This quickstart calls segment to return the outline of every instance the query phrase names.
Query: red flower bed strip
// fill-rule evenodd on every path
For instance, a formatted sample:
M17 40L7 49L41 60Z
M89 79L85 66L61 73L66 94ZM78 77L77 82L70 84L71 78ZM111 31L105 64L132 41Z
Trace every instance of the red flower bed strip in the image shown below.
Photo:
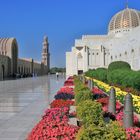
M56 107L60 108L64 107L68 107L72 105L74 105L74 101L69 100L65 100L59 99L61 100L55 100L50 104L51 108L56 108Z
M29 134L28 139L29 140L74 140L75 138L75 136L78 131L79 127L71 125L68 124L68 114L69 116L68 110L70 110L66 107L62 108L58 108L48 109L40 122L33 128L31 133Z

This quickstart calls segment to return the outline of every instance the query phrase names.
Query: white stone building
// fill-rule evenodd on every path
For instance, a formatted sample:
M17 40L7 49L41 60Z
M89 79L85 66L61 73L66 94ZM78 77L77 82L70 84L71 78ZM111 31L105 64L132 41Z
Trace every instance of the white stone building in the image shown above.
M127 7L127 8L119 12L114 16L112 18L109 24L108 30L108 34L106 35L83 35L81 39L77 39L75 40L75 44L72 48L71 52L66 52L66 74L67 76L76 75L85 72L90 69L95 69L100 67L104 67L107 68L110 63L114 61L123 61L128 62L131 66L132 69L136 70L140 70L140 11L133 9L131 9Z

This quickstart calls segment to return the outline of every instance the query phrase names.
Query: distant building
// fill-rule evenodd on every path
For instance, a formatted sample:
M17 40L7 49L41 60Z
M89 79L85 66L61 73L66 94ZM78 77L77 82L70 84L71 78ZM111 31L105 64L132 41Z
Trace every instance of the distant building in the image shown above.
M109 24L108 30L108 34L106 35L84 35L83 34L82 39L77 39L75 40L75 44L72 48L71 52L67 52L66 55L66 72L67 76L78 74L88 71L90 69L95 69L100 67L104 67L107 68L110 63L114 61L123 61L128 62L133 70L140 70L140 11L133 9L131 9L127 7L127 8L119 12L114 16L112 18Z
M3 78L9 77L16 74L30 74L43 75L48 74L50 62L50 56L48 43L48 39L46 36L43 42L44 46L43 44L42 58L42 62L38 62L31 58L30 59L24 58L19 58L18 55L18 44L15 38L0 38L0 79L5 79Z

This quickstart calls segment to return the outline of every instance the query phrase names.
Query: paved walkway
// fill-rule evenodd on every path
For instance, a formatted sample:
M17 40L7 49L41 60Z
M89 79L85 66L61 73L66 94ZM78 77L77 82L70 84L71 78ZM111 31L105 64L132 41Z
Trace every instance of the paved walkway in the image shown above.
M65 78L61 78L57 81L55 77L56 76L45 76L43 77L31 78L15 80L7 81L1 81L0 84L0 140L25 140L25 139L27 135L38 121L41 119L41 116L46 108L47 108L49 104L53 99L54 95L57 91L63 84Z

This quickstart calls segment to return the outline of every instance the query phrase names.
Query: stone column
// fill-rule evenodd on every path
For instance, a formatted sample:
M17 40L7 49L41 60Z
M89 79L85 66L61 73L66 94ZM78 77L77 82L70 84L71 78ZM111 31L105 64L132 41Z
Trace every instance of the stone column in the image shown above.
M108 111L111 113L116 114L116 92L114 88L112 87L110 90L109 100Z
M92 90L94 85L93 84L93 80L89 80L91 81L90 84L90 89Z
M84 76L83 75L83 79L81 80L83 80L83 84L85 84L85 80L86 80Z
M88 87L91 88L91 80L89 78L88 83Z
M129 93L125 96L124 109L124 118L123 119L125 129L126 128L133 127L133 99L131 94Z

